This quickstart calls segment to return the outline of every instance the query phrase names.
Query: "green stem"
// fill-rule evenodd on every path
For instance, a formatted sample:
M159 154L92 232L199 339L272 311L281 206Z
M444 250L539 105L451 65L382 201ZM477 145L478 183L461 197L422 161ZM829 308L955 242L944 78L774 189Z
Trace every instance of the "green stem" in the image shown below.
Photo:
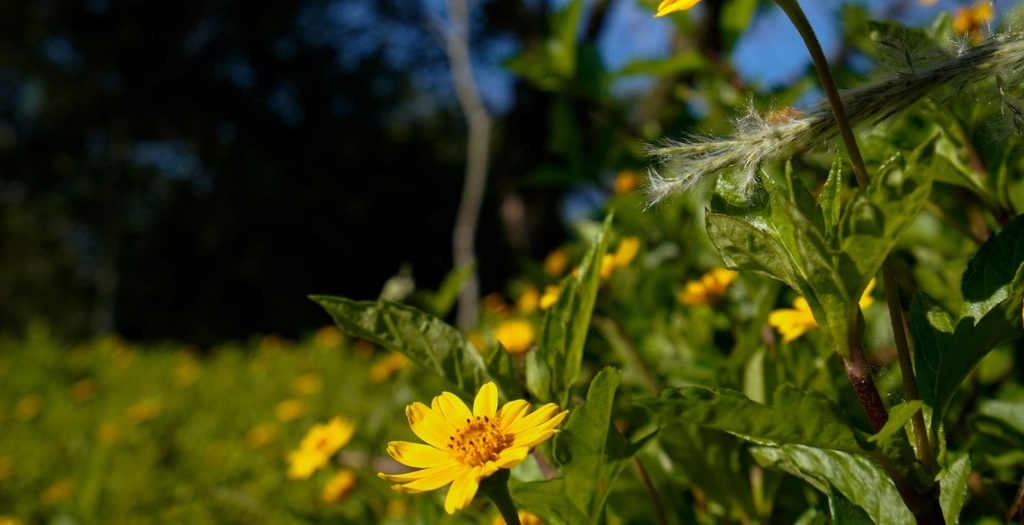
M500 469L490 476L481 480L478 492L484 494L495 504L507 525L521 525L516 507L515 507L508 489L508 482L510 475L510 470L506 469Z

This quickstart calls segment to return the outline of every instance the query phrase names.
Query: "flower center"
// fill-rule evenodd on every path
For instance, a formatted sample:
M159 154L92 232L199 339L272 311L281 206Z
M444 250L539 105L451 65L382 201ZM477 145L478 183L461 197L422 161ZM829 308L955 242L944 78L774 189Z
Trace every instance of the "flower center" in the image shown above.
M449 438L448 448L453 457L461 463L467 466L482 466L488 462L497 460L500 452L510 446L514 440L514 435L503 433L495 420L491 419L487 416L478 416L472 419L467 419L465 425Z

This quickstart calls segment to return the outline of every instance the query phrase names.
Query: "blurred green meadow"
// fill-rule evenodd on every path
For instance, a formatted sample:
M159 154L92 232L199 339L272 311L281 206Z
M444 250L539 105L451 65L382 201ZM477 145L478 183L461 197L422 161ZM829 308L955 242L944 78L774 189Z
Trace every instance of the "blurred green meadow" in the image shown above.
M297 342L269 336L207 349L172 345L137 347L114 336L72 346L55 339L44 325L34 325L24 340L0 340L0 510L0 523L313 523L404 522L411 502L390 490L387 483L375 477L387 440L412 437L402 415L403 406L440 386L434 377L402 377L414 373L400 356L363 341L351 341L331 326ZM313 426L338 416L356 423L354 436L333 462L306 479L287 479L287 455ZM332 477L346 467L357 473L354 485L337 494L323 494Z

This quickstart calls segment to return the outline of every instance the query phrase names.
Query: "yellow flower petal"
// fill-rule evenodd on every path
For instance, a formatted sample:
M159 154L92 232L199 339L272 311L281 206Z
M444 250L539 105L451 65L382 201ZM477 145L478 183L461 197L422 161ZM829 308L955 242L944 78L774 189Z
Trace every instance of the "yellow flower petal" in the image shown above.
M427 468L453 464L453 459L447 452L429 445L399 441L393 441L388 444L387 452L392 458L406 466L417 468Z
M525 431L520 434L517 434L512 446L531 448L548 439L558 431L552 427L543 426L539 426L532 429Z
M640 246L640 239L634 236L629 236L621 240L616 251L613 255L613 266L617 268L628 266L638 254Z
M556 416L560 408L556 404L550 403L541 407L532 413L516 420L507 430L510 433L517 434L533 428L542 423Z
M768 323L778 329L785 342L789 342L794 340L810 330L816 329L818 325L805 298L799 296L793 303L793 309L781 309L771 312L768 318Z
M454 514L454 512L467 506L472 500L476 493L479 486L479 479L476 475L473 470L467 470L459 473L452 483L444 502L445 509L448 514Z
M498 394L496 386L494 382L488 382L482 386L474 401L473 416L483 416L494 417L497 411L498 399Z
M493 462L498 468L504 468L508 469L513 467L524 461L529 452L530 448L523 446L514 446L511 448L507 448L500 453L498 459Z
M701 1L699 0L664 0L658 7L655 17L659 17L664 16L673 12L681 11L689 9Z
M530 404L525 400L515 400L505 404L497 415L500 420L500 426L503 428L509 428L513 422L524 415L529 412Z
M872 303L873 305L874 300L871 294L876 284L876 280L872 278L867 285L859 301L859 305L862 310L866 310Z
M407 407L406 412L408 421L414 433L428 444L440 449L447 447L450 436L456 432L456 428L445 418L422 403L416 402Z
M472 418L473 414L462 400L457 396L449 392L442 392L440 396L435 397L433 404L435 411L439 409L444 418L456 428L462 425L468 420Z
M457 474L465 469L461 466L454 463L450 465L436 467L399 474L390 474L378 473L379 477L388 481L399 484L392 486L393 490L405 493L418 493L438 489L452 482Z

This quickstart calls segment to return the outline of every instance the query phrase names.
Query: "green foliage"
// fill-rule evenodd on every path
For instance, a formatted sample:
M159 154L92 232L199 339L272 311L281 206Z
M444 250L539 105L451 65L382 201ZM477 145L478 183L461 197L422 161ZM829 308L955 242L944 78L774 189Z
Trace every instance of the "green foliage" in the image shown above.
M768 406L753 402L740 393L726 390L712 391L695 387L666 391L660 397L645 400L644 404L668 416L730 433L759 444L778 445L789 443L801 444L821 448L860 453L866 452L862 444L866 436L852 427L836 405L818 394L799 391L783 385L775 392L773 405ZM802 414L797 419L791 414Z
M633 443L628 443L615 427L613 420L614 397L619 384L619 373L611 367L600 372L591 383L585 402L573 408L561 432L556 436L554 446L554 459L563 476L551 480L528 483L512 487L513 493L524 505L548 519L558 519L565 523L600 523L607 497L616 479L631 459L654 435L649 435Z
M578 276L569 276L561 287L557 301L544 317L543 327L537 351L530 353L526 360L527 385L531 394L541 401L556 401L562 406L566 406L572 388L578 377L590 321L600 282L602 261L608 245L608 232L612 218L609 214L604 222L604 226L581 262Z
M937 410L938 417L933 418L933 426L940 422L952 397L966 377L985 356L999 345L1019 338L1021 334L1021 306L1024 301L1024 287L1019 269L1024 262L1024 255L1020 241L1024 220L1017 218L982 246L968 265L962 280L964 303L961 319L954 324L950 315L932 299L923 293L916 295L911 306L910 324L911 332L918 343L915 359L921 394L925 402Z
M857 133L871 183L856 187L843 155L827 139L797 146L783 144L803 126L832 136L828 112L756 114L772 100L786 105L805 93L809 77L773 92L750 94L748 110L725 58L761 9L755 0L705 3L712 28L696 37L698 19L681 14L664 20L681 29L686 51L661 61L641 58L609 72L596 40L610 4L572 0L532 26L538 34L507 63L523 87L544 91L539 110L526 116L546 129L531 141L538 161L512 167L523 186L566 187L618 174L606 201L570 227L574 234L545 261L524 261L522 274L482 301L480 323L465 334L444 322L470 269L453 269L436 291L417 289L406 273L393 280L377 302L313 295L351 341L332 331L297 345L270 338L250 345L214 349L205 357L157 348L142 353L112 338L69 350L32 330L24 341L0 341L0 507L28 520L240 522L360 522L477 523L489 521L495 511L482 496L452 516L443 512L444 484L423 494L397 494L373 473L402 471L387 454L387 442L414 438L402 408L452 389L468 400L488 380L498 383L502 400L556 405L570 414L522 463L485 483L509 484L515 504L552 524L603 523L895 524L933 520L979 522L1011 516L1024 465L1024 392L1019 351L1024 293L1024 219L1013 217L1024 198L1024 158L1017 137L995 144L981 132L999 112L1013 114L1017 85L1000 80L999 105L929 85L910 98L903 91L951 60L978 58L946 73L952 77L1006 53L949 52L942 44L954 29L947 16L926 30L868 21L862 6L844 8L846 40L858 53L879 58L900 75L845 94L866 126ZM653 141L668 129L721 131L746 110L730 147L740 160L711 172L717 180L646 210L634 171L645 163L638 139ZM311 425L339 414L358 422L355 440L309 480L286 480L287 456ZM913 345L913 370L900 370L886 306L900 307L901 297L862 296L888 257L898 294L914 291L908 322ZM318 503L318 490L341 467L357 468L358 488L342 502ZM651 93L623 96L611 88L620 78L661 75ZM95 384L96 403L69 400L68 387L86 378ZM713 160L714 139L692 139L697 164ZM478 442L483 462L509 436L485 435ZM802 333L784 332L777 313L788 305ZM125 433L119 440L104 438L104 423L113 420ZM324 384L315 392L295 381L313 374ZM837 64L836 75L852 83L863 75ZM61 500L57 484L72 479L75 496ZM795 152L792 159L761 155L765 149ZM269 427L277 437L257 446L252 443ZM904 372L915 379L920 399L903 382ZM897 98L863 99L886 88Z
M312 296L313 300L320 304L347 333L375 342L391 350L403 353L418 364L451 382L461 393L473 395L488 381L495 381L507 396L517 391L510 377L493 377L482 356L461 332L440 320L419 310L402 304L385 301L374 302L356 301L338 297Z

